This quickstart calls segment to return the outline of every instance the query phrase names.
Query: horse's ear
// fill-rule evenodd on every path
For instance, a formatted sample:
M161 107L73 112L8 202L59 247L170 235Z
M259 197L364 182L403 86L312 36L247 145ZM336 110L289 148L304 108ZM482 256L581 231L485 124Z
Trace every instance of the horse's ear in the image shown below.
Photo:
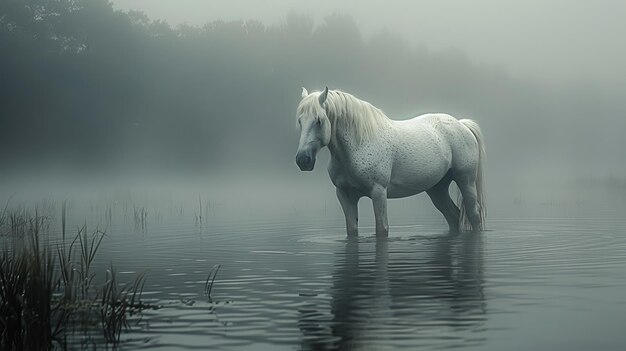
M325 89L319 96L319 102L321 106L326 100L328 95L328 87L325 87Z
M306 88L302 87L302 91L301 96L303 98L307 96L308 94L308 92Z

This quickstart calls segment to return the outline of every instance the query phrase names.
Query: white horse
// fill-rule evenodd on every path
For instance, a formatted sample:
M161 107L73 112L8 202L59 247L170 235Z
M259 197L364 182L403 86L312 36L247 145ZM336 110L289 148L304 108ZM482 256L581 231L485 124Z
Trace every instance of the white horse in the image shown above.
M447 114L425 114L409 120L397 121L391 120L380 110L369 103L343 91L330 90L326 87L325 91L309 93L302 87L302 99L297 110L300 139L296 159L297 164L302 171L310 171L314 168L317 152L323 147L328 146L331 156L328 171L345 216L348 237L358 235L358 200L364 196L372 198L377 235L388 236L387 199L407 197L426 191L436 208L442 212L452 233L466 228L477 232L484 228L484 210L482 184L482 168L484 161L484 147L483 138L478 124L468 119L459 120ZM451 198L448 191L451 181L455 181L461 191L460 210Z

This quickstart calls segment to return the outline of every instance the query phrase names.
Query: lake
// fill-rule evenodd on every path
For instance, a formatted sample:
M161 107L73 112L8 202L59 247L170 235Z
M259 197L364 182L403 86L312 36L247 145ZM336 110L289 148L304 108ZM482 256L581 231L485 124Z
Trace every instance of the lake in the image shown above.
M77 224L83 217L93 226L98 223L107 233L95 262L94 271L101 277L112 261L122 281L132 279L138 271L149 271L142 299L161 307L133 318L132 328L121 335L123 349L322 350L474 349L479 350L618 350L626 346L626 220L622 216L623 203L616 200L604 206L570 201L566 203L513 200L505 206L494 204L485 233L448 235L445 224L424 196L391 204L391 232L387 239L376 239L369 202L362 203L361 234L358 239L346 239L342 218L328 185L308 202L287 202L282 206L262 206L263 196L240 197L230 203L201 197L183 203L168 196L159 199L135 197L124 204L119 193L79 206L77 201L68 208ZM220 265L209 300L205 293L206 278L216 264ZM132 213L147 203L147 225L137 225ZM70 338L70 344L86 344L79 333ZM294 193L286 192L282 197L293 198Z

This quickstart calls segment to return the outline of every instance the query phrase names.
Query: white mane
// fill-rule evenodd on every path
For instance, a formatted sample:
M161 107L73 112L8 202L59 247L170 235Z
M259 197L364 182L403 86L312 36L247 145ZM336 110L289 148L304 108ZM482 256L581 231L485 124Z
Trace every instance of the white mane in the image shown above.
M298 106L297 115L300 116L307 114L318 116L325 111L333 127L333 135L336 130L348 131L354 138L357 145L372 138L380 128L390 123L390 119L379 109L367 102L359 99L348 93L338 90L329 90L327 98L323 105L319 105L319 97L322 92L313 92L304 97Z

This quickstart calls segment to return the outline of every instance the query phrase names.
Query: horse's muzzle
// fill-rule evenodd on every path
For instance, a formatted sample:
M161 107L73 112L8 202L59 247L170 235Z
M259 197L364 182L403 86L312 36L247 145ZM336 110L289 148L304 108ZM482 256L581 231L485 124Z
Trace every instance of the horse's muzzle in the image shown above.
M299 153L296 157L296 163L302 172L303 171L312 171L314 167L315 163L315 158L310 156L305 153Z

